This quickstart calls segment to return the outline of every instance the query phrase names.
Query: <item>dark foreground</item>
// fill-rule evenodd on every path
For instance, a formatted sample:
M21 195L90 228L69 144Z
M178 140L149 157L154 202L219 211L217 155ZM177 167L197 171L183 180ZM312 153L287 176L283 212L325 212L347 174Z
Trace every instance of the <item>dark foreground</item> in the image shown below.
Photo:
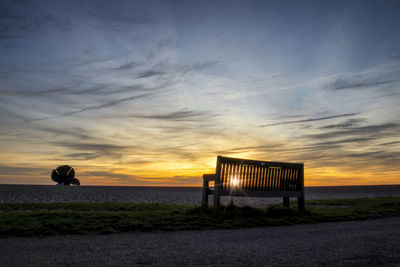
M400 266L400 217L393 217L384 219L327 223L233 230L214 230L159 232L144 233L140 232L103 235L83 235L58 236L39 238L0 238L1 261L0 266L115 266L138 265L241 265L300 266Z
M201 230L247 228L312 223L352 220L374 219L392 217L400 217L400 198L361 198L357 199L306 200L306 211L300 211L295 208L285 208L280 204L271 205L266 208L237 207L232 205L222 206L218 213L213 209L204 210L199 207L184 205L157 203L118 203L114 202L104 203L0 203L0 237L23 237L68 234L108 234L120 232L170 230Z

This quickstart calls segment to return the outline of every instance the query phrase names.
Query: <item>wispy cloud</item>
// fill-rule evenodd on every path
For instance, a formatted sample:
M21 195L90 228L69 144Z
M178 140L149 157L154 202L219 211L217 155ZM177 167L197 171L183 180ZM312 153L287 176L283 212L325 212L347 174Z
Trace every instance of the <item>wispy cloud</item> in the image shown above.
M101 156L101 154L99 153L73 153L71 154L66 154L65 157L75 160L92 160L97 158Z
M162 60L145 70L140 72L137 74L139 78L149 77L159 75L168 74L172 75L179 74L185 74L193 72L199 72L220 69L222 69L222 65L220 61L216 60L210 60L194 62L173 62L167 59L168 60Z
M141 62L132 61L127 63L126 63L119 66L115 68L115 70L119 70L124 71L134 69L143 65L145 63Z
M28 175L33 176L39 173L43 172L43 168L41 166L35 167L28 167L21 165L8 165L0 164L0 174L3 175Z
M28 5L26 7L22 7L22 5L16 1L12 2L11 1L7 4L3 3L0 6L0 40L3 39L16 38L21 37L26 34L32 32L36 32L42 29L47 27L51 27L56 28L62 31L72 30L72 24L69 18L66 17L56 16L50 13L29 12L29 16L26 12L21 12L21 10L28 9L32 9L32 6Z
M360 124L361 123L366 121L366 119L364 118L360 118L356 119L349 119L344 122L336 124L332 124L320 127L320 129L325 129L340 128L340 129L353 127Z
M34 97L47 95L52 94L58 94L64 92L66 92L70 89L68 88L54 88L56 89L42 90L36 90L38 91L32 90L6 90L0 89L0 95L7 96L13 96L30 97Z
M149 60L153 60L156 59L159 55L167 51L169 51L175 49L176 49L176 45L175 41L171 38L167 38L159 41L157 43L149 52L147 56L148 61Z
M142 72L141 72L136 76L139 78L146 78L156 76L167 74L165 72L156 70L147 70Z
M82 177L83 176L89 176L99 178L104 178L106 182L107 181L113 181L117 180L123 182L132 182L136 181L140 179L140 177L133 175L118 173L112 170L108 170L106 171L87 171L81 172Z
M305 119L301 120L297 120L287 121L269 124L262 125L259 127L279 126L277 125L293 124L298 123L311 122L324 120L328 120L337 118L353 116L358 115L357 113L349 113L345 114L335 115L322 117Z
M52 142L52 144L63 147L67 148L71 148L75 150L94 151L99 152L103 152L120 151L124 149L129 148L129 146L124 146L105 143L94 143L74 142Z
M112 107L123 103L128 102L146 97L150 96L153 93L145 93L147 94L142 94L140 95L123 98L110 101L107 102L102 104L91 106L85 107L75 111L66 112L61 116L71 116L80 113L92 110L96 110L101 109Z
M78 89L72 90L67 93L70 95L109 95L126 93L130 93L142 91L147 91L147 92L156 90L159 88L150 88L140 84L133 85L127 86L122 86L115 84L101 84L82 89Z
M207 119L204 117L210 115L204 112L197 112L189 110L185 110L183 111L179 111L166 114L146 115L134 115L133 117L139 118L150 119L164 120L181 121L195 121Z
M364 136L374 137L378 138L383 137L397 136L400 129L400 124L396 123L386 123L382 124L378 124L359 127L355 127L342 130L336 131L338 130L325 132L323 133L306 135L306 137L317 139L325 139L345 137L353 136L357 135Z
M335 82L333 89L336 90L347 90L363 89L377 86L395 83L394 81L383 81L367 82L347 81L343 80L339 80Z
M52 145L65 148L70 153L66 153L62 156L70 159L91 160L98 158L106 158L119 159L128 152L127 151L131 149L137 149L137 147L133 146L119 145L107 143L97 143L66 141L60 142L51 142Z
M67 130L58 128L48 128L42 127L44 128L39 128L40 131L51 133L55 135L62 136L69 136L67 137L77 138L82 140L86 140L92 137L87 134L83 133L84 131L84 130L79 128L75 128Z
M390 146L398 144L400 144L400 141L391 141L393 142L387 142L379 144L382 146Z

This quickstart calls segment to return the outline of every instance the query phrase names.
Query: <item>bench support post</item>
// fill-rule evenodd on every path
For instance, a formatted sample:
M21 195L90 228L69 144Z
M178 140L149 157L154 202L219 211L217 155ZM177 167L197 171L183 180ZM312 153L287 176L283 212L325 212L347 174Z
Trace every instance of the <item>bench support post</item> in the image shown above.
M303 166L299 172L299 184L301 191L301 196L298 197L298 209L304 211L305 209L305 200L304 183L304 164Z
M285 208L289 208L290 206L289 197L283 197L283 205Z
M218 185L217 182L214 186L214 209L219 210L220 206L220 185Z
M207 208L208 206L208 195L209 185L209 181L204 175L203 177L203 181L202 198L202 208Z
M211 193L213 193L209 188L209 182L211 181L215 181L216 179L216 175L214 174L204 174L203 176L203 180L202 199L202 205L201 203L202 208L208 208L208 195ZM214 191L214 195L215 195L215 189Z

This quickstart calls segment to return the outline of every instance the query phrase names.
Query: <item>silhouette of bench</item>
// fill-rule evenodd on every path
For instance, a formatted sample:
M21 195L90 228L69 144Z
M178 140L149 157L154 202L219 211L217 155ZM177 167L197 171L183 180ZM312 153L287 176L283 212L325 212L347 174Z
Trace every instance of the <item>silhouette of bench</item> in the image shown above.
M214 208L219 210L220 204L220 196L235 196L258 197L283 197L283 203L285 207L289 207L289 197L298 197L298 208L305 211L304 186L304 163L298 163L270 162L217 156L216 174L207 174L203 175L202 208L208 207L208 194L214 195ZM209 188L209 181L214 181L214 188Z

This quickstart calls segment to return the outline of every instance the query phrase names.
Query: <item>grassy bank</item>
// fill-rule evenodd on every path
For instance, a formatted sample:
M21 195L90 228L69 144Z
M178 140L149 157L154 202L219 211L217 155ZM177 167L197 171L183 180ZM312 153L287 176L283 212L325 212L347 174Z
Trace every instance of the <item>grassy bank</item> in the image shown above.
M301 212L294 208L289 209L284 208L280 205L273 205L263 209L258 209L247 207L240 208L232 206L223 206L218 214L211 209L203 211L198 207L187 205L155 204L120 203L60 203L0 204L0 237L19 236L36 236L62 234L115 233L115 232L138 231L198 229L209 229L259 227L265 226L349 220L357 220L395 216L400 216L400 198L363 198L359 199L311 200L306 202L307 212ZM295 208L296 203L290 203Z

